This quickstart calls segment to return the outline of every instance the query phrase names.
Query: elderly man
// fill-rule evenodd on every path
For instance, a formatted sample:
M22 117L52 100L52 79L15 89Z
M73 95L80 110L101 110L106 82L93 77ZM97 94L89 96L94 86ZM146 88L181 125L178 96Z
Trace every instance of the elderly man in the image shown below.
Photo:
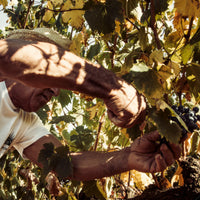
M0 109L1 115L0 120L1 128L0 132L1 140L0 146L2 154L13 145L20 153L23 156L42 167L38 160L38 156L45 143L52 143L57 147L62 144L44 128L34 111L36 111L50 100L52 96L56 96L59 92L59 88L68 89L85 93L103 99L108 109L108 116L112 122L121 127L130 127L143 120L146 104L143 96L137 93L137 91L123 80L117 77L111 72L99 65L91 63L51 43L10 39L0 40L0 77L2 81L0 84ZM133 169L145 172L154 172L163 171L167 166L172 164L180 155L180 147L170 143L170 149L164 144L160 145L156 142L160 139L159 133L156 131L135 140L131 146L120 151L112 152L82 152L70 154L73 167L73 175L69 178L80 180L88 180L112 175Z

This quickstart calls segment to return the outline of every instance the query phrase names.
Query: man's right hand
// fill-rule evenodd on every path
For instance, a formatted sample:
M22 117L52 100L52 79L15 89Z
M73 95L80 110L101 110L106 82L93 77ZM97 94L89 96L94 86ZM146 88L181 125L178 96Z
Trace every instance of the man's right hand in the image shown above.
M104 100L105 103L108 109L108 116L111 121L116 125L120 127L123 127L128 128L136 124L141 123L142 123L145 117L146 102L145 101L144 97L136 91L136 89L132 86L126 83L125 81L121 80L120 83L121 84L121 88L120 89L112 90L110 96L110 98Z
M131 152L129 158L129 168L130 168L143 172L153 173L160 172L165 170L167 166L170 166L176 160L181 156L181 149L180 145L176 144L173 144L169 143L169 147L165 144L160 144L159 140L160 141L161 137L158 131L154 131L136 139L131 146Z

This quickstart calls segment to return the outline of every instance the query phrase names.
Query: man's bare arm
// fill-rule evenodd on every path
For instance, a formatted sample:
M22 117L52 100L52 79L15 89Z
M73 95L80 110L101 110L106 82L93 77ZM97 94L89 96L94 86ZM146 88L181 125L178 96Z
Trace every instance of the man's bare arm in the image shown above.
M28 41L16 39L8 39L4 40L0 40L0 78L6 78L20 81L32 87L45 88L62 88L77 91L96 97L102 98L106 104L108 108L109 117L113 123L119 126L124 127L132 126L136 119L141 119L141 113L146 109L146 104L143 96L138 93L135 88L128 84L123 80L119 78L113 73L100 65L92 63L50 43L33 41Z
M170 149L163 143L160 147L157 142L160 138L159 132L153 132L149 134L135 140L131 147L128 147L119 151L109 152L97 152L91 151L89 152L71 153L71 157L73 168L73 174L71 179L80 180L88 180L110 176L124 172L130 170L135 169L139 171L153 173L157 172L162 171L168 166L172 164L175 160L179 158L181 153L181 148L177 145L171 144ZM54 136L51 135L43 137L24 150L25 156L33 162L41 166L42 167L40 163L38 163L38 156L42 148L44 143L52 142L56 147L60 146L61 144Z
M101 66L97 64L91 63L53 44L49 43L32 41L28 41L16 39L8 39L6 40L0 40L0 78L7 78L17 80L34 87L43 88L47 88L54 87L78 91L97 97L106 98L110 95L111 90L116 89L116 90L121 88L121 80L115 76L115 74L107 70Z

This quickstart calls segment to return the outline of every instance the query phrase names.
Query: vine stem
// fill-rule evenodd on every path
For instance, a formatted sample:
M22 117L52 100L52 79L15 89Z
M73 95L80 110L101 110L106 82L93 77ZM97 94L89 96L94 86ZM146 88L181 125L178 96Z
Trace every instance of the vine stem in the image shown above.
M94 151L98 150L97 149L97 147L98 143L101 130L104 118L105 114L105 112L104 112L99 121L98 132L97 131L97 136L94 146Z
M161 46L157 31L157 27L155 17L155 7L154 0L151 0L151 7L150 9L151 13L151 17L150 26L152 29L154 34L156 45L158 49L161 49Z
M30 12L31 7L34 3L34 0L30 0L29 3L27 13L26 15L24 25L23 27L25 30L27 21L28 20L28 16Z

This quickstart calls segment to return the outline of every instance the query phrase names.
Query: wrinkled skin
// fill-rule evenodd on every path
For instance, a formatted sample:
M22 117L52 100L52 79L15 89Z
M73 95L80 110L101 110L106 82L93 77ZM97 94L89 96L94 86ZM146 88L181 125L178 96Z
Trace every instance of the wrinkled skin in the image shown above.
M44 89L31 87L15 81L11 80L6 80L6 85L8 89L9 95L15 107L23 109L25 111L30 112L34 112L36 111L47 103L52 97L53 96L58 96L60 90L56 88L46 88Z
M131 150L132 154L130 158L129 162L131 162L136 170L145 172L149 172L153 173L163 171L168 166L169 166L176 160L181 156L181 149L180 145L176 144L173 144L169 143L169 147L165 144L160 144L159 140L160 141L161 137L158 131L154 131L139 138L135 140L131 146Z

